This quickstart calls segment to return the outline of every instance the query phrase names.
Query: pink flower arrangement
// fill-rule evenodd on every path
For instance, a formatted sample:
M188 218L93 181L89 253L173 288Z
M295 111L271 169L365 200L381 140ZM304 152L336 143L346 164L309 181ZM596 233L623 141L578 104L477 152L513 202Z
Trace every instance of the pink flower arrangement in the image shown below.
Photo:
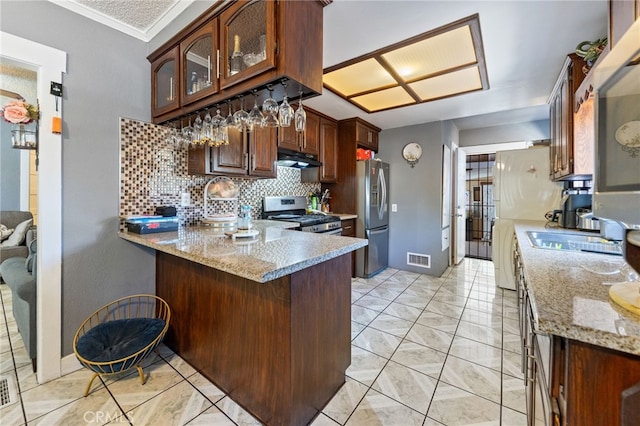
M39 118L39 112L38 107L20 100L13 101L10 101L5 105L1 111L3 117L5 121L15 124L28 124Z

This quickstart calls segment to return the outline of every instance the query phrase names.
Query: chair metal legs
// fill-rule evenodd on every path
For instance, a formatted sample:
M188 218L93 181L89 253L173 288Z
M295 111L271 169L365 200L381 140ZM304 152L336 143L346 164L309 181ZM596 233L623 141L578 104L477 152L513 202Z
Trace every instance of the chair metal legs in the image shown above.
M139 363L136 367L140 380L142 386L146 383L146 380L143 369ZM94 373L87 386L84 394L85 398L89 394L92 384L94 381L100 374L96 372L97 373Z

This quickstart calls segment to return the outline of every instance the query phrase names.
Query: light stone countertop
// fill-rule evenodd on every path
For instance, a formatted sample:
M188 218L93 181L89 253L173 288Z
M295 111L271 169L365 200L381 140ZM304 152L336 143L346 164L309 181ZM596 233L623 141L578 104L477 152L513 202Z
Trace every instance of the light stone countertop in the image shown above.
M180 227L179 231L141 235L124 231L117 234L123 239L195 262L257 282L267 282L350 252L367 245L367 239L310 233L285 229L299 226L299 223L265 220L254 220L252 229L259 230L259 235L254 238L238 238L234 240L224 234L224 230L204 226Z
M577 232L558 228L545 228L546 222L534 221L515 221L515 229L525 268L525 276L534 314L536 331L547 334L552 334L640 356L640 317L614 303L608 296L609 287L602 284L604 282L618 282L627 280L620 272L607 275L597 272L616 271L616 265L624 260L621 256L536 248L532 246L525 231ZM582 232L591 236L595 234Z
M356 219L358 217L357 214L339 213L335 213L331 212L330 215L337 216L341 219L340 220Z

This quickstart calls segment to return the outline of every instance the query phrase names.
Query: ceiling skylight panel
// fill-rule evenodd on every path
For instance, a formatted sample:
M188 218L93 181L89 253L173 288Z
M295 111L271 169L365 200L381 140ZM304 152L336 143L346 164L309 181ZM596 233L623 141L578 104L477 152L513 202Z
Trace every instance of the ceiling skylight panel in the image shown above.
M478 67L474 66L454 72L418 81L409 85L423 101L438 99L472 91L479 90L483 88Z
M323 81L326 86L339 92L345 96L349 96L377 89L390 87L397 84L396 80L383 68L377 60L373 58L344 67L324 75Z
M473 64L477 62L470 26L466 25L389 52L381 56L405 81L412 81L427 76L444 72L444 71L464 65Z
M392 88L375 92L364 95L351 98L351 101L359 105L366 110L373 112L405 105L414 104L415 100L401 87Z

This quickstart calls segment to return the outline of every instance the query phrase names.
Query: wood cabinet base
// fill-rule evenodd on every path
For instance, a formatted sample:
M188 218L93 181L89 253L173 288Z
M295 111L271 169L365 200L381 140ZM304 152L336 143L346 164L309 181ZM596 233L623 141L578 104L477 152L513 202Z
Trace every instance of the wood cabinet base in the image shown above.
M345 382L345 372L351 361L350 324L351 255L347 254L266 283L259 283L158 251L156 257L156 294L168 302L172 311L171 325L164 341L168 346L262 422L271 425L302 425L310 422Z

